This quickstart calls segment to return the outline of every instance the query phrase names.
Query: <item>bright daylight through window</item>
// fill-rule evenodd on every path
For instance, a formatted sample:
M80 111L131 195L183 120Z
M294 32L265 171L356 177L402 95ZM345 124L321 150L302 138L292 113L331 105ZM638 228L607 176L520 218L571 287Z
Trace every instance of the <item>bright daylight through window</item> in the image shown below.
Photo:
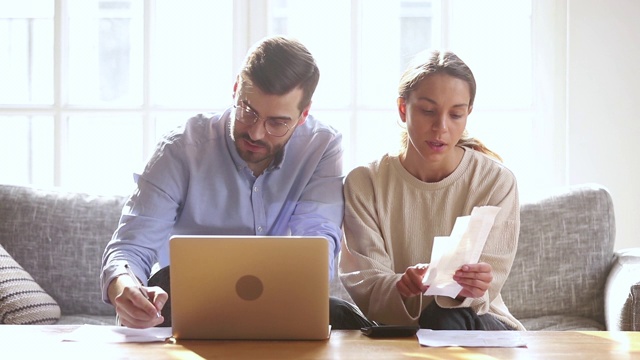
M529 145L523 142L532 127L531 3L527 1L421 0L253 0L189 0L25 0L0 2L0 129L3 139L0 145L0 182L67 187L83 191L127 194L133 188L133 174L147 160L160 136L195 113L221 111L232 105L231 91L237 69L248 46L263 36L279 33L295 36L307 45L318 61L321 77L311 113L342 131L344 138L344 172L398 149L400 130L396 108L397 86L400 75L409 58L419 50L442 47L454 50L474 71L478 84L477 102L468 124L471 133L499 153L520 179L528 176Z

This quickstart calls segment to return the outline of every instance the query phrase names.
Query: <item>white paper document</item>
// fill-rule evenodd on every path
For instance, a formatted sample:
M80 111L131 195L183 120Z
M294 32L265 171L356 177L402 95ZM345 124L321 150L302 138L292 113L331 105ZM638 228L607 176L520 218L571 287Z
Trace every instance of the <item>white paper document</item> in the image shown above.
M494 223L496 215L500 211L500 207L492 206L473 207L471 215L458 217L450 236L440 236L434 238L431 259L427 273L422 283L429 286L424 295L442 295L454 298L459 294L462 288L453 278L454 273L463 265L477 263L486 242L489 233Z
M144 329L135 329L122 326L88 325L82 325L75 330L65 335L62 341L89 342L114 343L133 342L163 342L172 336L172 327L156 327Z
M430 347L525 347L527 346L517 331L475 331L449 330L437 331L426 329L420 329L417 334L420 345Z

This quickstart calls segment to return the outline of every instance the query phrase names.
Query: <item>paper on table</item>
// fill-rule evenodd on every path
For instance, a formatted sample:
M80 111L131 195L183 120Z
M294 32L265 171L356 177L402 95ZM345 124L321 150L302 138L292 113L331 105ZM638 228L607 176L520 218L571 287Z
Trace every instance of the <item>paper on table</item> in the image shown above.
M82 325L75 330L65 335L62 341L87 342L116 343L131 342L163 342L172 336L172 327L156 327L144 329L134 329L121 326L87 325Z
M526 342L524 342L519 333L515 331L472 331L450 330L437 331L426 329L420 329L417 334L420 345L431 347L526 347Z
M467 264L477 263L489 233L492 227L500 207L492 206L473 207L471 215L458 217L454 225L451 235L447 237L435 237L432 249L432 254L427 273L423 280L423 284L430 285L424 295L442 295L455 298L463 288L453 280L453 275L462 265Z

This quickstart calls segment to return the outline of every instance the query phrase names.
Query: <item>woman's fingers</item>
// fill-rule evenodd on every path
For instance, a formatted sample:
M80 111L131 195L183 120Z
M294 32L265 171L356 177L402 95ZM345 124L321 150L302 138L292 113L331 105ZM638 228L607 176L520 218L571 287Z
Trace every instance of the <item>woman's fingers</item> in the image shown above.
M428 264L417 264L406 269L399 281L395 284L399 292L404 298L420 294L426 290L426 286L422 284L423 278L428 268Z

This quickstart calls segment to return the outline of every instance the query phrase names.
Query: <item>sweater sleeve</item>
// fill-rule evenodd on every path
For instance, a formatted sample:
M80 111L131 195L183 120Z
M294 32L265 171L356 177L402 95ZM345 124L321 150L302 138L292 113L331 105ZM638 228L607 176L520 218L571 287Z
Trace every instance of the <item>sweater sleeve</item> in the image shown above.
M489 288L481 298L467 298L463 302L444 296L436 296L435 300L439 306L444 308L463 307L470 307L477 313L481 315L490 312L496 312L501 315L508 312L502 301L500 293L511 269L516 254L520 222L519 202L516 182L512 172L502 168L502 174L489 190L478 189L478 191L489 191L487 205L497 206L501 208L496 218L481 254L479 261L492 265L493 279Z
M378 224L378 213L376 209L376 197L371 170L364 167L355 169L346 177L344 190L345 196L345 214L344 223L345 237L343 242L340 263L340 277L343 284L350 295L357 305L369 319L385 324L394 324L403 325L416 324L421 312L421 296L415 296L404 301L395 285L403 274L396 274L393 268L393 263L388 253L386 241L381 234Z

